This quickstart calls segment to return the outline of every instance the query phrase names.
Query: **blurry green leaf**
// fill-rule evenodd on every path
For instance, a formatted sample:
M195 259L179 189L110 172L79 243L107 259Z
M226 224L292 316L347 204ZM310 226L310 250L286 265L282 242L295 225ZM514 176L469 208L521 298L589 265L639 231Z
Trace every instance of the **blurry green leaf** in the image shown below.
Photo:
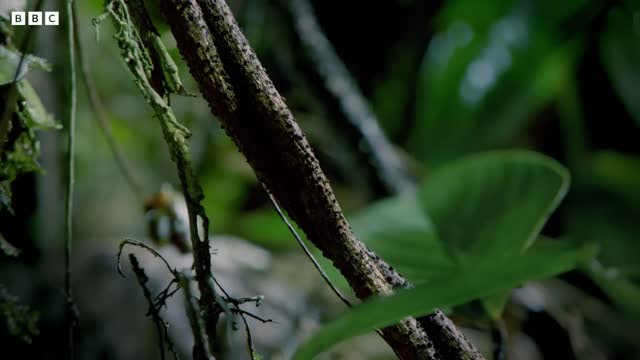
M390 325L407 316L421 316L431 313L435 308L451 305L461 304L480 297L485 297L521 284L527 281L549 277L573 268L577 265L591 259L595 251L594 246L579 246L564 242L551 242L533 246L527 253L516 256L498 258L478 265L471 264L449 275L437 278L427 283L419 285L411 289L401 291L391 296L373 298L349 310L343 315L327 324L307 342L303 343L294 356L293 360L304 360L311 359L316 355L333 345L348 338Z
M498 18L502 17L513 7L514 0L501 0L482 2L482 3L472 0L457 0L447 2L444 7L437 15L437 20L441 25L450 23L453 21L463 21L469 23L475 27L484 28L489 26Z
M349 220L357 236L378 255L393 266L413 284L418 284L459 269L487 262L493 262L504 257L520 256L538 235L543 224L565 194L568 186L569 176L565 169L555 161L542 155L525 151L497 151L465 157L434 171L422 185L419 195L410 193L378 201ZM498 317L509 294L509 291L491 295L489 299L482 301L491 316ZM451 258L459 260L455 265Z
M60 127L45 109L38 95L27 80L23 79L17 83L18 97L15 110L16 117L12 117L11 125L0 163L0 208L5 208L11 210L11 184L19 174L41 170L38 160L40 152L40 146L35 130L48 129L56 129Z
M0 45L0 85L3 85L22 79L30 67L35 66L48 71L50 70L50 65L43 59L30 55L25 56L21 63L21 59L22 55L18 52L10 49L4 46Z
M491 319L495 321L501 319L502 317L503 310L509 299L511 294L510 290L506 291L503 291L484 297L481 301L483 307Z
M437 230L437 234L450 256L461 264L491 261L497 256L514 256L521 253L534 241L545 222L564 196L569 184L569 175L562 165L550 158L536 153L525 151L496 151L472 155L451 163L435 171L423 184L420 191L420 201Z
M588 272L592 278L609 296L614 304L627 313L639 319L640 319L640 286L630 281L613 268L607 269L594 260L589 268L588 266Z
M229 228L229 225L233 225L233 220L237 215L238 208L244 199L249 185L239 176L224 169L216 169L212 171L207 171L204 175L200 176L203 190L207 195L203 200L203 204L209 216L213 219L218 229L223 229L234 232L235 228Z
M606 30L603 32L601 46L601 56L606 69L608 72L614 87L638 125L640 125L640 84L640 42L640 30L634 26L633 21L634 12L620 9L616 9L610 13L606 25Z
M600 245L600 251L597 258L606 268L615 268L622 276L637 276L637 280L640 280L640 264L637 259L640 252L640 228L637 223L640 218L640 207L634 202L607 189L589 188L573 194L567 208L567 232L575 241L595 242Z
M594 281L609 297L615 305L628 314L640 318L640 264L637 259L640 252L640 228L638 222L640 211L637 200L638 185L634 160L623 155L612 153L598 153L592 158L590 184L571 196L567 210L567 233L576 240L599 243L600 250L596 261L584 268Z
M415 116L415 127L409 139L409 148L416 157L428 165L437 165L467 153L480 150L503 147L513 141L515 135L527 125L536 111L542 108L562 87L573 60L576 48L572 43L557 45L558 18L553 21L545 20L546 15L538 15L540 2L520 2L507 14L494 20L490 25L475 25L460 18L451 21L446 29L435 35L424 57L419 80ZM572 6L565 16L578 10L578 6Z
M19 98L17 106L17 112L27 127L34 129L60 129L61 127L46 110L39 96L29 82L25 78L17 83Z
M413 99L412 88L409 84L414 81L415 76L414 67L416 49L407 45L402 44L392 51L391 60L384 78L377 84L371 101L374 113L377 115L381 126L392 140L405 126L406 112L408 104Z
M590 182L616 192L619 196L628 198L636 203L640 203L640 156L636 156L608 151L601 151L593 154L590 160Z
M290 249L298 246L293 236L275 210L269 208L266 209L254 211L246 215L242 216L235 228L238 235L244 238L268 248L273 249ZM294 225L299 235L304 238L304 233Z
M19 302L18 298L7 291L4 286L0 285L0 318L4 318L4 323L9 335L18 337L22 341L28 344L30 344L35 336L39 335L39 331L37 327L37 323L39 318L39 313L32 310L29 306Z
M415 194L406 194L399 196L382 200L370 206L365 210L350 218L350 223L356 235L364 242L378 255L393 266L411 282L418 283L450 269L453 265L436 236L432 226L420 207Z

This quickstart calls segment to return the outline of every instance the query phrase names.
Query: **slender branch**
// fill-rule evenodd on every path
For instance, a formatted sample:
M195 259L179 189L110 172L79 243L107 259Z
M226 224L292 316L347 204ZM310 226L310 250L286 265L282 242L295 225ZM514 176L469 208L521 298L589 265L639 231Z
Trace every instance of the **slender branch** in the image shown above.
M76 48L77 60L83 84L87 93L87 98L98 125L103 134L119 168L131 190L138 199L141 204L144 198L144 192L141 184L134 175L133 170L116 140L115 140L107 112L103 103L99 95L91 74L89 63L86 58L78 31L75 31L74 37ZM79 25L77 15L76 2L73 3L74 9L73 15L74 29L79 30Z
M147 285L149 279L136 258L134 254L129 254L129 258L133 271L136 276L139 285L143 291L144 296L149 306L148 314L152 319L156 327L158 339L158 343L161 360L165 360L165 338L167 343L167 347L172 353L175 359L179 359L168 333L168 327L166 323L160 315L160 310L164 303L164 302L158 305L155 302Z
M117 266L118 274L125 278L124 272L123 274L121 264L121 258L123 250L126 245L134 246L142 248L146 250L156 257L160 259L165 265L170 273L175 277L177 276L177 272L161 254L157 251L151 247L141 242L130 239L124 239L119 245L117 255Z
M207 341L205 339L205 335L203 331L202 318L198 315L199 313L197 306L194 302L189 280L188 276L182 273L177 273L176 276L185 296L185 304L190 325L194 337L193 360L210 360L214 359L210 352Z
M76 84L76 67L74 27L73 16L74 11L73 0L67 0L66 5L68 41L69 80L68 107L68 121L67 130L68 134L67 159L68 168L66 210L66 232L64 248L64 252L66 308L66 316L68 343L68 359L74 359L74 335L77 319L77 315L71 285L71 255L73 235L73 208L75 177L75 135L77 103Z
M288 220L280 208L272 194L265 188L271 203L278 214L289 230L292 234L303 251L307 257L311 262L323 279L340 300L348 307L352 307L352 305L349 301L333 283L328 276L306 245L290 222Z
M317 72L324 81L325 88L332 94L339 103L341 111L350 124L357 130L362 139L370 158L370 162L376 170L379 178L390 193L397 193L415 188L415 184L409 176L407 168L401 158L385 135L376 116L346 66L341 60L319 25L309 0L284 0L289 2L289 7L298 36L309 58L314 65Z
M407 281L357 239L343 215L330 186L304 135L241 32L226 3L219 0L159 0L161 9L171 28L179 48L210 107L220 120L227 132L243 153L259 178L283 207L305 232L307 236L343 274L358 297L362 299L375 294L390 295L395 287L404 286ZM415 319L409 318L383 330L385 340L405 359L437 359L438 357L431 341Z
M225 306L220 303L212 281L211 260L211 252L208 239L209 220L201 203L204 196L190 162L188 139L190 134L188 129L178 122L165 96L169 92L164 89L155 89L152 80L153 68L162 68L161 64L154 63L149 53L159 52L158 43L145 43L144 39L154 39L154 37L140 36L152 30L144 28L138 29L134 24L144 27L145 21L132 18L147 13L143 11L129 12L128 4L135 3L132 8L145 9L140 0L112 0L106 3L106 9L117 29L115 38L121 50L121 54L134 78L135 83L147 102L152 108L159 122L172 159L176 164L189 216L190 236L194 257L195 276L200 292L199 305L204 321L204 328L207 336L208 348L212 351L216 350L217 325L219 317Z
M344 304L348 307L352 307L351 303L333 283L299 235L280 208L273 196L263 184L263 186L269 197L271 203L278 214L294 237L301 248L325 282ZM376 329L376 333L384 339L384 335L380 329ZM392 348L393 351L400 357L396 350Z

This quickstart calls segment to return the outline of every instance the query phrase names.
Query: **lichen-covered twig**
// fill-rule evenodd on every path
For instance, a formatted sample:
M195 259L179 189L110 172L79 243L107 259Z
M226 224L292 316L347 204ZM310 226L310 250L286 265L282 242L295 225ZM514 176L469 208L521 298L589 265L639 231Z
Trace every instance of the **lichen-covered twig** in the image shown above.
M160 311L165 302L157 303L152 296L150 291L147 286L147 283L149 279L134 254L129 254L129 258L133 271L136 276L138 283L141 288L149 306L149 309L147 315L151 316L152 320L156 326L160 356L161 360L165 360L165 340L167 345L167 349L173 354L175 359L179 360L179 357L175 350L173 343L170 338L168 332L168 325L160 315Z
M121 262L121 258L124 247L128 245L132 246L139 247L146 250L156 257L160 259L165 265L170 273L175 277L177 276L177 272L169 263L164 256L151 247L141 242L135 240L129 239L124 239L119 245L117 255L117 269L119 274L124 278L124 274L122 271Z
M280 208L272 194L265 188L265 189L272 205L279 216L285 224L290 232L294 237L301 248L307 257L312 263L325 282L335 294L347 307L352 307L351 303L333 283L313 255L299 235L293 226L288 220Z
M87 92L87 98L98 125L101 130L114 157L117 165L135 196L141 204L144 198L144 193L142 185L134 175L133 170L120 147L114 137L108 115L99 95L97 89L91 76L90 66L85 56L79 33L79 23L77 19L77 13L74 1L74 7L73 20L76 31L74 32L76 51L78 66L85 89Z
M194 298L190 286L189 276L181 272L176 275L179 285L183 290L185 300L185 304L190 325L194 337L193 360L212 360L214 359L208 346L208 342L204 333L204 327L202 319L199 315L198 306L194 301Z
M69 92L66 97L69 102L67 110L68 115L67 132L67 163L68 171L67 180L66 207L65 211L66 215L66 221L64 245L65 291L65 307L68 347L68 359L74 359L74 334L78 317L71 286L71 256L73 233L72 234L73 222L73 211L75 176L75 133L77 104L76 81L76 67L74 26L73 19L74 6L73 6L74 0L67 0L66 4L68 47L69 75Z
M172 159L176 164L188 210L191 241L194 257L195 278L200 292L199 305L202 315L209 349L216 351L216 327L223 307L219 302L212 280L210 248L208 238L209 221L201 204L203 193L190 163L188 142L189 130L178 122L165 96L169 91L165 89L156 90L152 82L152 75L157 68L162 68L161 64L155 63L150 53L158 51L156 44L145 43L140 33L146 33L148 29L138 30L134 24L143 24L143 21L132 19L132 15L140 13L130 13L127 3L138 2L132 8L144 8L138 0L111 0L106 3L106 10L116 28L115 38L123 58L134 78L135 83L147 102L152 108L159 122ZM98 22L105 17L100 17Z
M310 0L283 0L289 3L289 7L297 34L305 50L315 69L323 80L326 90L335 97L344 116L358 132L362 139L371 162L377 173L380 180L390 193L397 193L413 189L416 185L409 176L407 168L380 126L377 118L352 76L323 32L315 16Z

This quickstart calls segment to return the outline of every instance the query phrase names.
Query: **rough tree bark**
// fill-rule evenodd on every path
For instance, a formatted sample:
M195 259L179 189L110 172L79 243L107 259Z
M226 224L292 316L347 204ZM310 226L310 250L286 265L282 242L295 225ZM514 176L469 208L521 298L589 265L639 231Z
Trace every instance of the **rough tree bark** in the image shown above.
M356 238L344 216L310 146L283 99L276 90L238 26L224 0L159 0L160 7L177 41L178 46L212 111L247 159L258 177L268 188L306 235L343 274L358 297L362 299L372 295L389 295L397 288L407 286L406 280ZM385 340L404 359L481 359L482 357L443 315L432 317L429 335L415 318L406 318L398 324L382 329Z

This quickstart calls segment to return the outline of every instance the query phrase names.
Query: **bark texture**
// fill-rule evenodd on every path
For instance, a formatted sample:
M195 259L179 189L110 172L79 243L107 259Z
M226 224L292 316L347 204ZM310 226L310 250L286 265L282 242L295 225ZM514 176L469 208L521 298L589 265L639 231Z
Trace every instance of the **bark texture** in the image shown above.
M177 41L178 46L212 111L217 116L226 132L238 146L259 178L308 237L343 274L358 297L362 299L372 295L390 295L395 288L407 286L406 280L356 238L342 212L327 179L302 132L284 101L275 88L238 26L225 1L217 0L159 0L161 9ZM397 324L383 329L384 338L403 359L443 359L418 320L407 318ZM466 358L480 359L480 355Z

